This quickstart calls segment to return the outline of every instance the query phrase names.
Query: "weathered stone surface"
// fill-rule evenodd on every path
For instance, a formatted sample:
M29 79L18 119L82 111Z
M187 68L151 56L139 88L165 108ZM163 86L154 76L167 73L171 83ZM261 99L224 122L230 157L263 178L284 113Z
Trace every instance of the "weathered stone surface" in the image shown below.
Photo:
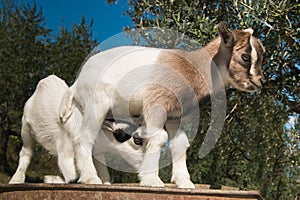
M15 200L13 199L20 200L18 199L27 200L33 199L56 200L61 199L68 200L75 199L80 200L86 199L93 200L91 199L104 200L127 200L131 199L142 200L154 199L159 200L214 200L239 200L237 199L259 200L263 199L258 191L242 191L237 188L227 187L221 187L213 189L210 185L196 185L196 190L184 189L177 189L173 184L166 184L164 188L139 187L137 184L114 184L110 186L104 185L67 184L0 184L0 199Z

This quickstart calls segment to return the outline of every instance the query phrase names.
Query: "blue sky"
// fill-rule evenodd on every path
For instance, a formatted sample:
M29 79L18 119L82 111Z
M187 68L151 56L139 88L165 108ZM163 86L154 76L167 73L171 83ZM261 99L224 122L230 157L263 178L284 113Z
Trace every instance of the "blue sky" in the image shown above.
M119 0L117 4L109 5L105 3L105 0L35 0L38 6L42 8L43 15L45 19L47 27L52 29L55 33L62 24L66 27L70 28L72 24L79 24L82 16L85 16L86 22L90 22L92 18L94 21L93 28L93 32L94 38L101 42L114 35L122 32L124 26L128 26L131 25L131 19L127 16L121 16L127 9L127 0ZM15 0L15 3L18 5L26 3L26 0ZM33 2L33 0L28 0L29 2Z

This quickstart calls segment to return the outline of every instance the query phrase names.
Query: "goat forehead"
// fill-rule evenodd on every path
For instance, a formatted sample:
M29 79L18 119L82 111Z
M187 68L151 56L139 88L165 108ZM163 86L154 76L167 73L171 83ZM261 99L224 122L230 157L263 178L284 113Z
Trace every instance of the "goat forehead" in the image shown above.
M261 58L264 52L265 52L264 48L258 39L253 36L249 35L248 36L244 35L244 37L241 37L240 35L240 40L236 41L235 46L236 47L234 47L237 52L241 53L245 52L250 54L250 52L252 57L253 55L255 60L256 59L261 60ZM252 58L253 60L253 57Z
M247 31L234 30L233 33L235 37L236 41L235 45L235 49L237 50L245 48L248 52L248 50L250 51L252 50L248 48L251 47L249 48L255 48L255 49L261 56L265 51L265 50L263 46L260 41L249 32ZM250 43L252 43L251 46L250 45Z
M246 32L238 30L233 30L233 32L235 39L235 48L238 50L246 47L249 46L249 40L251 36L252 35L248 32Z
M251 38L251 42L254 49L255 48L257 52L261 55L265 52L265 50L263 46L260 41L256 38L252 36Z
M250 74L253 75L255 74L255 67L257 64L259 57L257 49L254 45L255 41L253 36L252 35L250 39L251 51L251 63Z

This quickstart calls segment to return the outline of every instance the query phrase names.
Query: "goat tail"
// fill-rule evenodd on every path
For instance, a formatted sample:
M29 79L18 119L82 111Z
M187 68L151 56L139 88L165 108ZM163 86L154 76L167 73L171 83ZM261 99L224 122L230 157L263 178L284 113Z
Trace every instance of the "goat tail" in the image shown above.
M61 101L59 111L60 122L65 123L70 117L73 113L74 106L73 101L73 93L71 88L68 88L64 94Z

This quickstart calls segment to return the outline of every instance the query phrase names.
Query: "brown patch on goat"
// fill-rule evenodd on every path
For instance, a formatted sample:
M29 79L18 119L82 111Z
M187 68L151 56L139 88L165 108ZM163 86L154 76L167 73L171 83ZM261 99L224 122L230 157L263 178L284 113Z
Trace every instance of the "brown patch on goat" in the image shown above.
M209 92L214 92L228 82L239 89L249 91L257 90L261 86L259 81L262 77L261 64L264 49L258 39L252 36L251 32L238 30L231 31L222 25L219 29L219 35L221 35L204 47L195 51L190 52L178 50L163 50L156 62L158 66L155 74L153 77L155 83L158 82L157 84L148 85L145 90L144 99L148 100L143 102L143 109L145 121L152 118L162 127L165 121L165 116L161 115L154 116L150 116L151 107L157 104L163 108L169 117L171 110L179 118L186 108L182 107L183 102L190 101L193 105L211 94ZM243 54L249 55L251 59L253 47L257 53L257 60L255 64L255 75L250 75L251 61L248 64L243 58ZM217 74L213 74L212 65L217 66L225 79L221 80ZM159 80L163 82L163 86L159 84ZM225 33L226 38L223 37Z
M198 103L199 99L201 99L210 94L203 78L199 71L194 65L192 61L187 58L184 51L163 51L158 59L158 70L154 79L157 80L157 84L148 85L145 90L144 98L148 100L144 102L143 107L145 120L146 122L148 117L153 119L153 117L147 116L150 114L149 111L154 105L159 105L164 108L167 113L170 114L172 110L172 117L180 117L186 108L182 107L182 105L194 105ZM158 81L163 79L164 85L159 85L160 81ZM158 119L155 121L160 121L159 118L163 116L154 116ZM190 101L190 104L185 102Z

